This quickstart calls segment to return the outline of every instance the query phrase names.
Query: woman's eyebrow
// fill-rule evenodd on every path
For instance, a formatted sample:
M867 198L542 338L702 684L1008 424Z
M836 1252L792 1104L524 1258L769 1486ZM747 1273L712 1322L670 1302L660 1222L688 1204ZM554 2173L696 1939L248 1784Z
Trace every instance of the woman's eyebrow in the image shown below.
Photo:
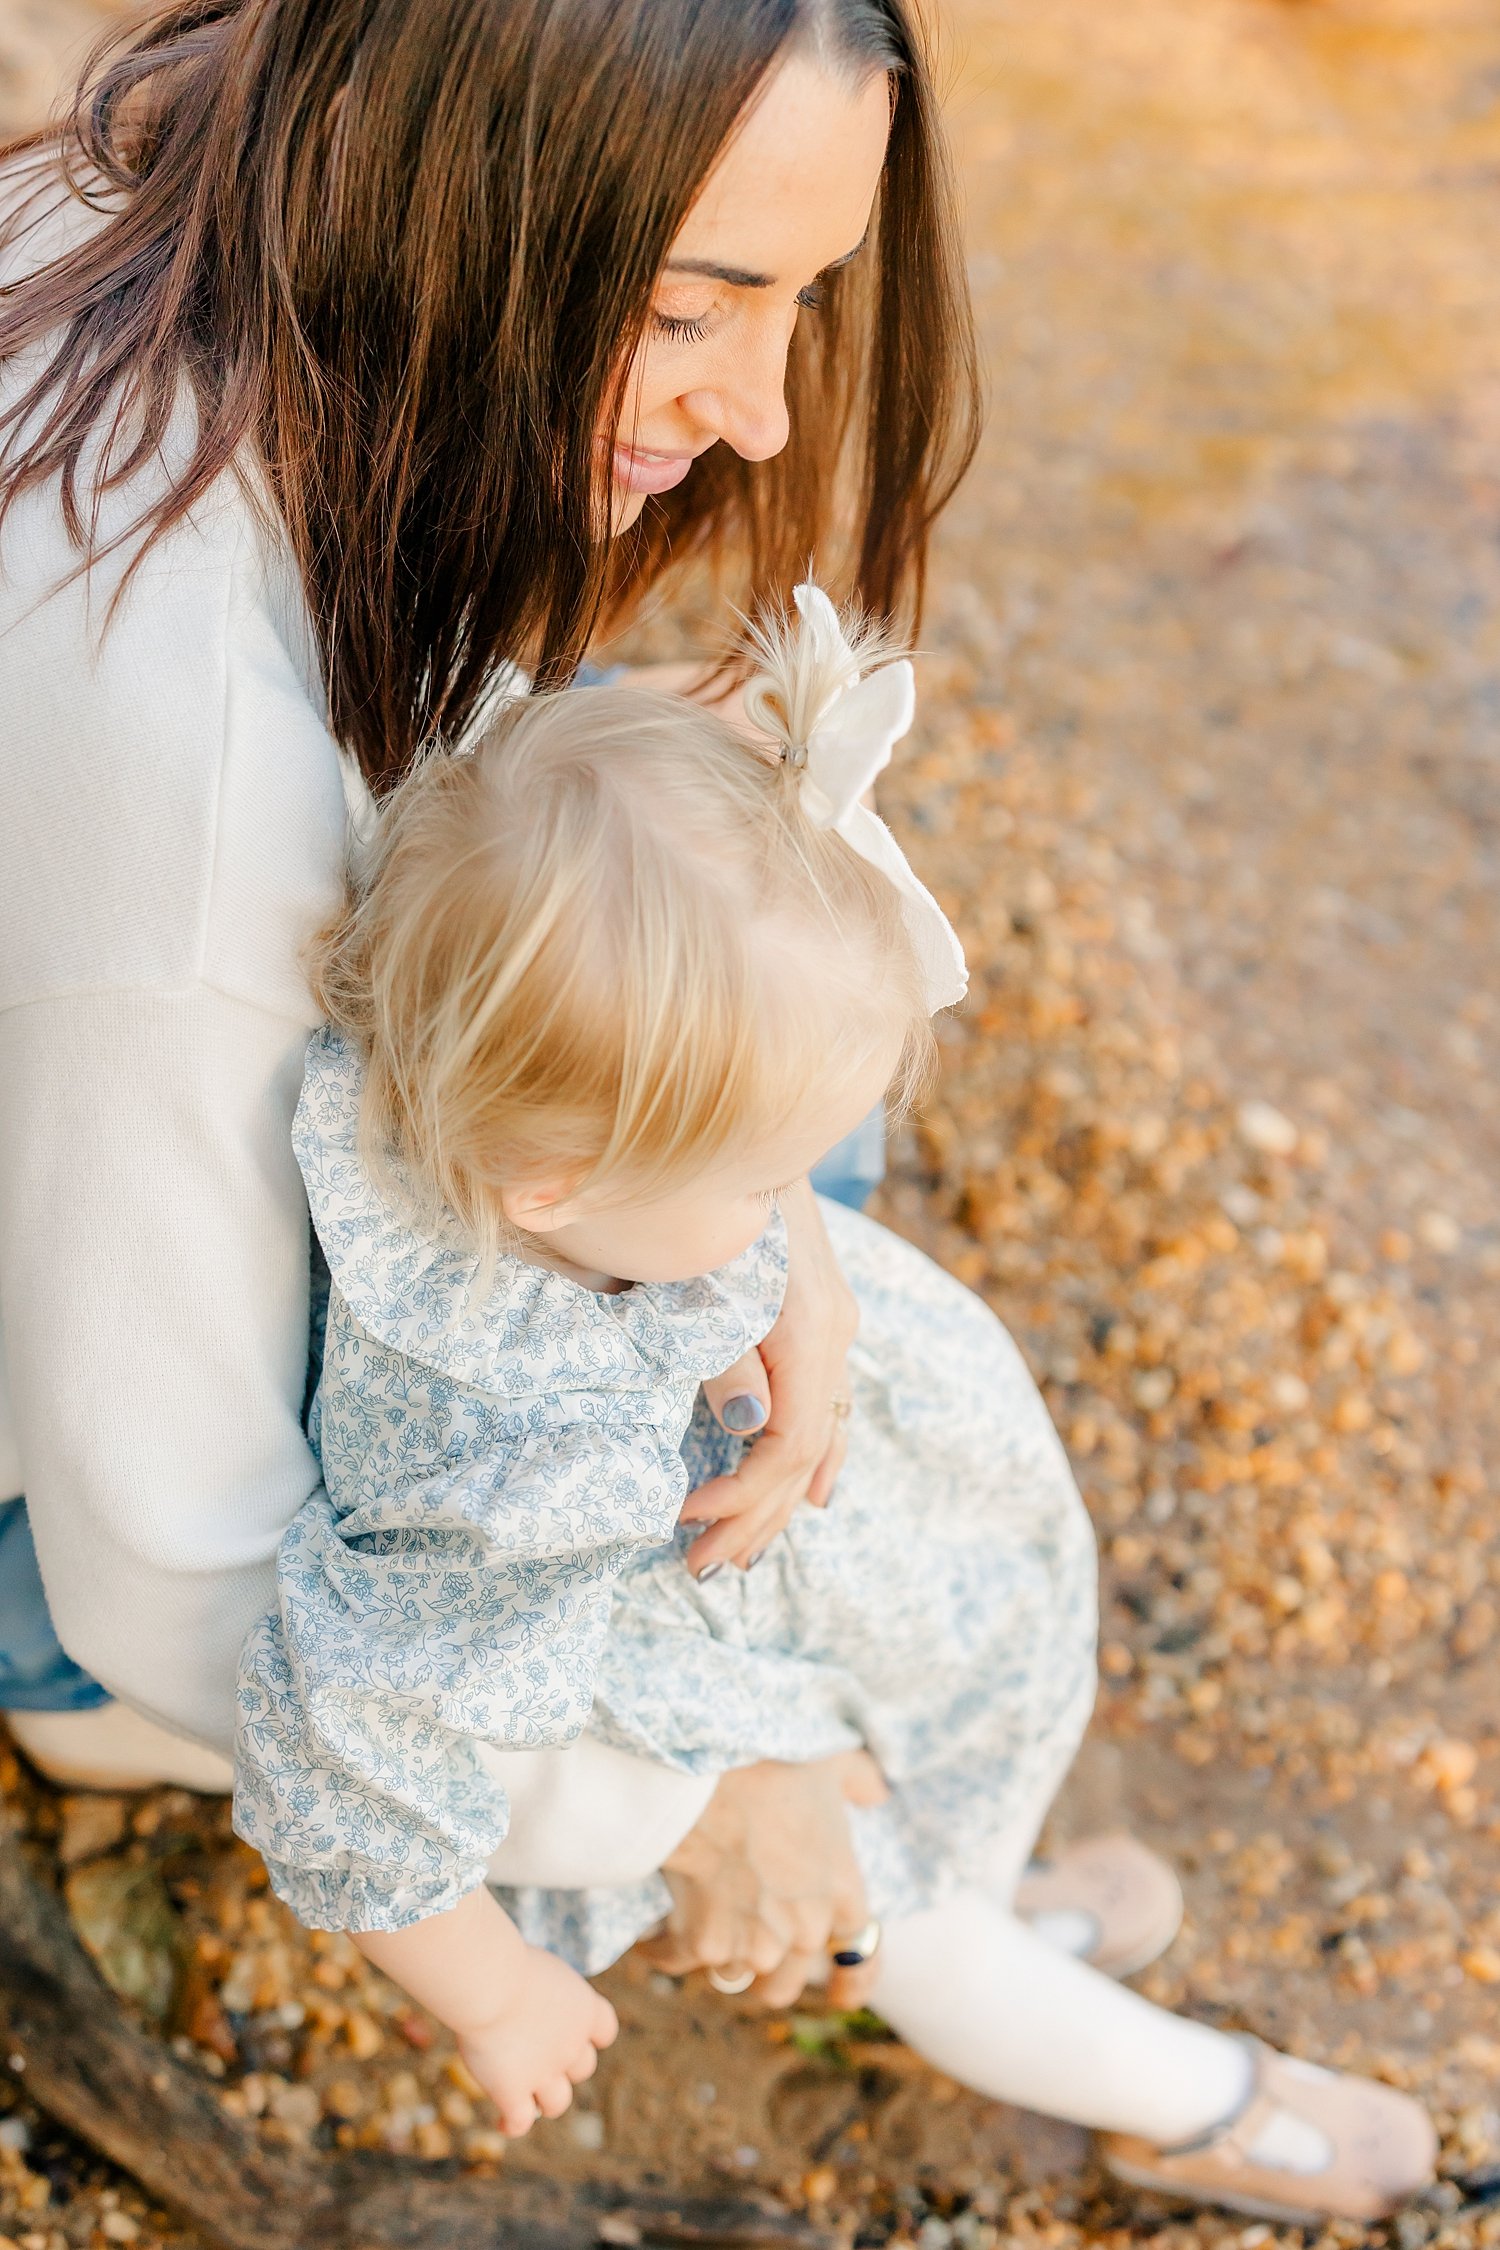
M698 259L669 259L662 270L667 273L684 274L717 280L731 286L753 289L764 289L776 286L773 276ZM864 249L867 237L863 237L850 251L830 262L821 271L830 272L849 264Z

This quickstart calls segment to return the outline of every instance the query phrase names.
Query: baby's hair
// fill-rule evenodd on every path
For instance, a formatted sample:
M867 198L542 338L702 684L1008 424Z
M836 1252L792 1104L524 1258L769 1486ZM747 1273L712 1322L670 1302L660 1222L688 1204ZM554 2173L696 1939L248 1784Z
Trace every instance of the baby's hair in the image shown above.
M497 1192L503 1181L552 1178L624 1195L663 1193L796 1118L814 1088L852 1086L882 1051L900 1049L890 1098L908 1104L930 1066L932 1040L921 974L894 886L838 836L807 819L791 759L750 743L710 709L638 687L607 685L515 700L469 753L431 753L382 805L339 914L314 943L310 965L319 1005L369 1056L361 1131L366 1156L432 1216L445 1209L487 1251L508 1239ZM790 741L830 689L806 676L812 652L780 623L758 628L755 651L767 683L755 698L774 736Z

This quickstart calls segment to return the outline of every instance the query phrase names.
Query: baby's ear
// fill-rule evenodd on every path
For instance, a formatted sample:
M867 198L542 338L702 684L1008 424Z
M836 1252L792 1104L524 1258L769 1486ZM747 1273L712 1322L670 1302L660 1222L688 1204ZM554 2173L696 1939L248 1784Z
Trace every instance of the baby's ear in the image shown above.
M532 1234L546 1234L573 1216L571 1200L575 1185L571 1180L529 1178L525 1180L502 1184L499 1190L500 1207L507 1222L517 1230Z

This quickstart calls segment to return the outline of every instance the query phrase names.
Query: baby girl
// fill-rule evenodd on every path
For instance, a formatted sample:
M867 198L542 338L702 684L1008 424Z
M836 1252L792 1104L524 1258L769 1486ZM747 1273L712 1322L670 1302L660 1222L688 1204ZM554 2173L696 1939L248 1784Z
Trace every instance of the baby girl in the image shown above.
M689 1493L712 1478L729 1512L738 1453L698 1395L772 1328L786 1275L778 1196L884 1098L906 1101L927 1067L931 1015L964 991L957 940L862 797L912 718L911 668L846 635L823 595L799 588L800 625L763 632L747 704L758 742L690 703L610 685L511 704L472 755L434 755L394 797L314 967L330 1025L311 1042L295 1141L331 1283L324 1361L310 1421L326 1482L283 1539L277 1606L246 1642L239 1699L236 1823L304 1923L351 1932L369 1956L449 2025L509 2133L562 2111L617 2027L587 1979L661 1922L671 1902L663 1879L496 1891L486 1875L510 1823L506 1761L591 1731L629 1757L694 1774L868 1750L890 1792L850 1813L875 1922L849 1942L879 1965L874 2004L936 2065L980 2090L1106 2129L1110 2158L1132 2179L1286 2214L1380 2214L1425 2179L1432 2149L1423 2113L1392 2090L1318 2072L1152 2007L1030 1930L1011 1909L1016 1884L1093 1698L1094 1544L1060 1446L1012 1343L985 1305L895 1235L833 1204L824 1217L862 1316L845 1399L848 1456L834 1500L696 1570Z

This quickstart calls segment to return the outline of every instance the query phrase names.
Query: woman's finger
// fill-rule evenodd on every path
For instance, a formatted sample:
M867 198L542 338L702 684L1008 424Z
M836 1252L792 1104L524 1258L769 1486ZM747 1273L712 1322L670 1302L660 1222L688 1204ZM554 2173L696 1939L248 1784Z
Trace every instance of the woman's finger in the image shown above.
M810 1985L821 1981L827 1967L827 1957L815 1950L790 1952L773 1972L757 1981L752 1995L758 2004L773 2010L793 2007Z
M814 1445L806 1446L777 1429L762 1437L735 1474L710 1480L695 1492L689 1504L690 1520L730 1521L757 1511L780 1507L791 1513L804 1499L832 1441L831 1419L828 1415Z
M878 1954L861 1965L849 1968L833 1967L827 1979L827 2001L830 2010L836 2012L851 2011L870 2006L879 1975Z
M786 1527L796 1508L773 1503L771 1507L758 1509L745 1516L725 1519L710 1527L693 1544L689 1557L691 1574L700 1579L716 1565L731 1563L744 1570L753 1566Z
M867 1749L857 1749L837 1754L829 1761L834 1770L839 1789L846 1803L871 1809L887 1802L891 1794L889 1786L877 1762Z
M845 1462L848 1448L847 1421L839 1417L835 1422L830 1444L808 1488L807 1497L808 1504L821 1509L828 1505Z
M753 1349L722 1374L705 1382L702 1387L705 1400L725 1430L738 1437L753 1436L767 1426L771 1417L771 1388L766 1368L759 1351Z
M653 1968L670 1977L681 1977L690 1973L699 1965L696 1953L683 1933L668 1929L640 1941L638 1950Z

